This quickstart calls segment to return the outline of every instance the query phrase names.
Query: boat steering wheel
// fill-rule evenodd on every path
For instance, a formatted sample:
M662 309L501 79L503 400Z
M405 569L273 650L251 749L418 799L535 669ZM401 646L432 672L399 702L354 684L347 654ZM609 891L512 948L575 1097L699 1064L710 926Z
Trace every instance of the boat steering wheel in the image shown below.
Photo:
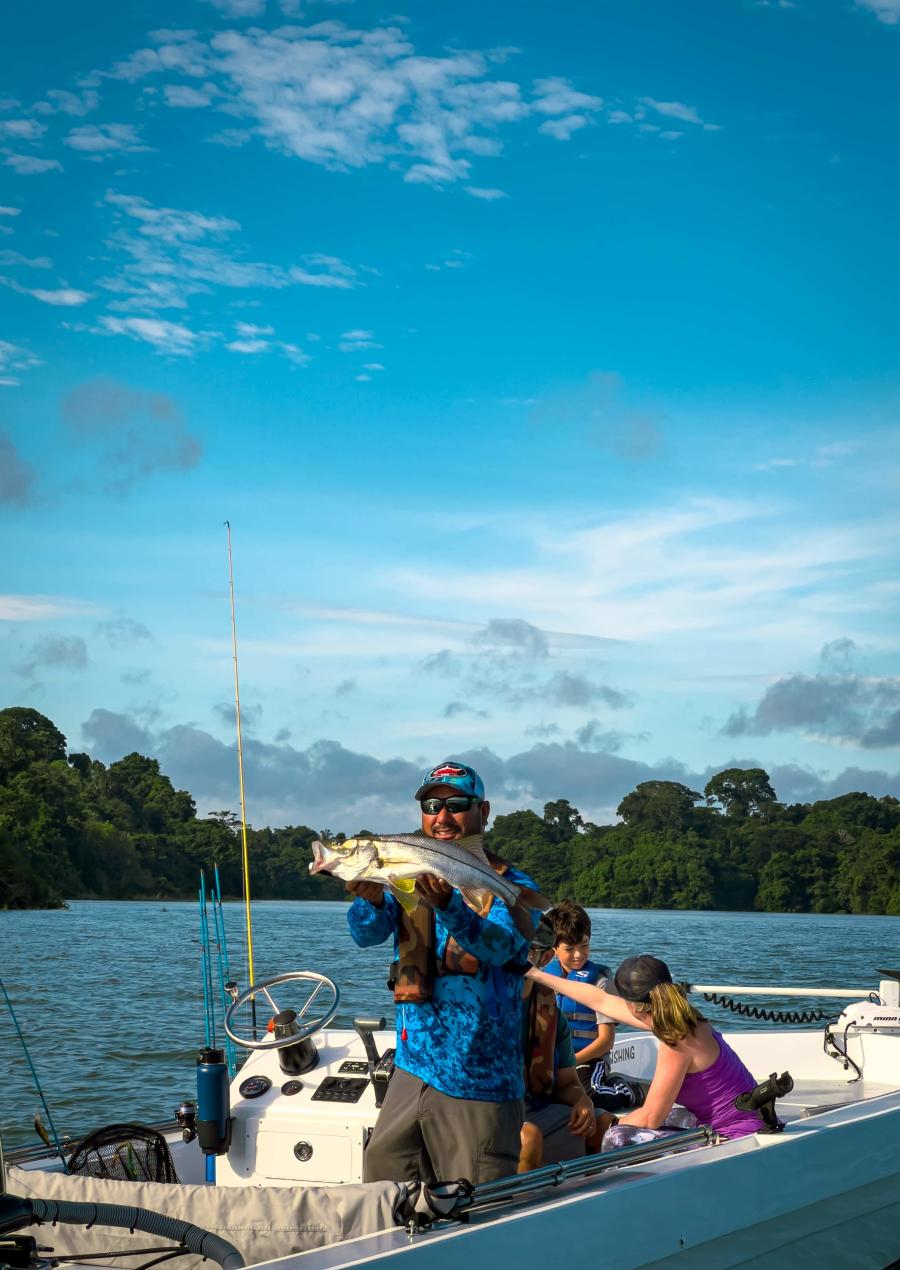
M333 979L313 971L295 971L281 974L252 984L232 1002L225 1015L223 1028L231 1040L242 1047L253 1050L281 1049L308 1038L328 1025L337 1011L340 999L339 991ZM288 1036L276 1037L270 1033L261 1039L240 1034L232 1028L236 1012L257 996L264 997L275 1016L282 1011L270 992L271 987L290 982L302 982L312 986L305 1002L297 1012L296 1027ZM308 1015L311 1006L318 1001L317 1012L313 1015ZM324 991L324 999L317 1000Z

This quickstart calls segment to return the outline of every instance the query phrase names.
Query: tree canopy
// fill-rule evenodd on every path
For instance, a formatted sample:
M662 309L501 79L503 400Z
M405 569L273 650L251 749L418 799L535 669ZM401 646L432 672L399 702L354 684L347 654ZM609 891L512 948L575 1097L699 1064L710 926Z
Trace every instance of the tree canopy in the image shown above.
M485 841L490 850L524 869L550 898L573 898L588 906L875 913L900 914L900 801L856 792L808 804L781 805L765 770L729 768L712 777L701 794L680 783L656 780L639 783L619 804L620 824L593 825L564 797L545 804L542 815L525 809L498 816ZM240 822L229 808L199 818L190 793L176 789L155 760L134 752L107 766L82 753L67 754L65 736L40 712L19 707L0 711L0 908L54 906L73 898L195 897L199 870L218 864L224 894L242 894ZM248 829L253 895L261 899L335 899L346 895L342 882L308 873L313 838L345 835L301 826Z

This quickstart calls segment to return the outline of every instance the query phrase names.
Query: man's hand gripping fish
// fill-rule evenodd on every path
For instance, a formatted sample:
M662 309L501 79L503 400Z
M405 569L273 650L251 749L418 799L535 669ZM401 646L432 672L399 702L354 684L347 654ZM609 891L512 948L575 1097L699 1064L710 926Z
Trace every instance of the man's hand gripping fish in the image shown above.
M313 860L308 867L311 873L327 872L345 881L370 881L385 884L408 913L419 904L414 881L423 874L431 873L460 891L468 904L477 911L485 912L493 895L505 902L518 929L529 941L533 935L534 923L529 909L547 910L552 903L540 893L509 881L492 867L484 851L482 835L478 834L453 841L444 841L413 834L351 838L341 842L312 842Z

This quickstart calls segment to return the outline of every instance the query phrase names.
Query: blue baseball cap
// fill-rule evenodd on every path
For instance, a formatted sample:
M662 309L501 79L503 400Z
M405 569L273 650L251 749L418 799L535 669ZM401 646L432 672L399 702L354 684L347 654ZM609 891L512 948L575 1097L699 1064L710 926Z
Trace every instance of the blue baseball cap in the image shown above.
M483 781L474 769L455 760L448 759L429 769L425 774L421 783L414 796L416 800L421 800L429 790L437 786L447 786L457 789L461 794L471 796L483 802L485 793Z

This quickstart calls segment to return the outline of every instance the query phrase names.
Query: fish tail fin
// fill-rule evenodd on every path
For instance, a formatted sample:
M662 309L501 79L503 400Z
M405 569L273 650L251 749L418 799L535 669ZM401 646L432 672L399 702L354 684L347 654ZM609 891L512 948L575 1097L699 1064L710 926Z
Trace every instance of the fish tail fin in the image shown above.
M517 904L530 909L540 909L542 913L553 907L553 902L547 898L544 894L534 889L522 886L518 888Z
M530 944L534 937L537 924L534 918L532 910L526 905L519 902L512 906L508 906L513 923L519 932Z
M404 911L409 914L417 907L418 899L415 893L415 879L395 879L388 884L388 888Z

